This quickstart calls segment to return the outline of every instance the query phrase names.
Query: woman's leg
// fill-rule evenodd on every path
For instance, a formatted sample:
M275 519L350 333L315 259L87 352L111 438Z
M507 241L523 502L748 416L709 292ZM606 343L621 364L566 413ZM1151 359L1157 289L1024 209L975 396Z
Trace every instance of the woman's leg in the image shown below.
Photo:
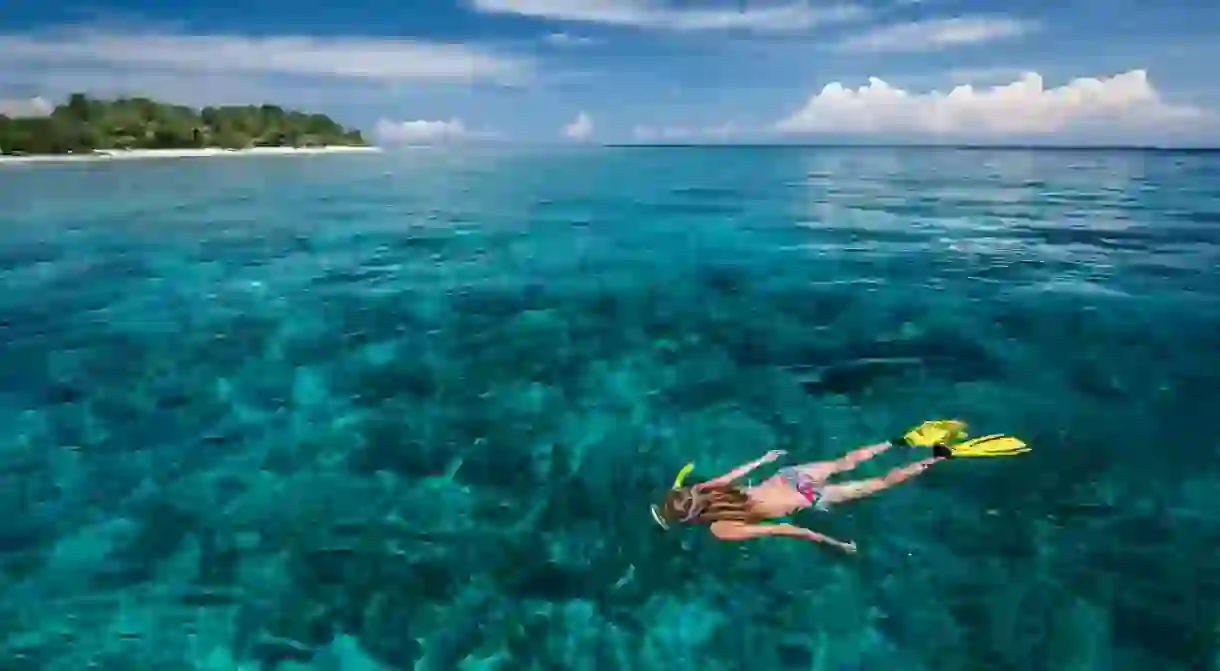
M798 465L793 467L810 478L820 481L828 479L833 474L853 469L861 463L877 456L891 447L889 441L856 449L837 459L829 461L813 462Z
M894 469L882 476L863 480L823 485L822 490L822 499L818 502L829 505L866 497L910 479L922 473L932 465L944 459L941 457L931 457Z

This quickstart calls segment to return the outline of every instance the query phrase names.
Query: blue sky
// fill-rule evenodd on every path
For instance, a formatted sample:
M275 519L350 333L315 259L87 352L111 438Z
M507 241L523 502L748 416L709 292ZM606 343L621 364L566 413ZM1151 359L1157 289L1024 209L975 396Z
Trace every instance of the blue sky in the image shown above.
M1220 4L1211 1L1155 3L1144 0L523 0L377 0L319 5L271 0L229 2L129 0L6 0L0 14L0 109L17 112L81 89L100 95L139 94L191 104L267 102L322 111L391 141L618 141L899 140L1208 143L1220 142L1220 80L1208 64L1220 61Z

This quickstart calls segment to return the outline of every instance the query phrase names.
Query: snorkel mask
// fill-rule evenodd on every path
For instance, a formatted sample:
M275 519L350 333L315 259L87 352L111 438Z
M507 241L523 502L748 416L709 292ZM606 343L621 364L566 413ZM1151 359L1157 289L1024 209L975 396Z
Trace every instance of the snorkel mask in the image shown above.
M680 488L686 476L693 470L694 464L689 462L679 471L671 487L671 490L676 490ZM651 514L655 522L663 529L668 530L669 526L665 521L657 506L654 504L649 506ZM687 517L682 520L684 522L692 516L696 508L692 500L691 509Z

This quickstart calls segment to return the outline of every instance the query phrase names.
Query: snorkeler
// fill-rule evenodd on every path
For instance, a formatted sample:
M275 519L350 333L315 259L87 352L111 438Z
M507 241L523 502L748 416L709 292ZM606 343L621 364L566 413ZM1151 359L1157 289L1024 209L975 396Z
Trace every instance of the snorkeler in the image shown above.
M856 543L837 540L802 527L786 523L760 524L763 520L783 517L802 509L811 508L826 511L830 506L866 497L915 477L940 461L957 457L1008 456L1027 452L1031 449L1017 438L996 434L965 441L965 423L955 420L935 420L926 422L896 439L857 449L833 461L815 462L785 467L756 486L743 486L732 483L761 466L775 461L786 453L781 450L771 450L761 457L710 480L687 486L682 483L694 464L687 464L680 472L661 505L652 505L652 517L665 530L672 524L708 524L712 534L720 540L739 541L768 536L789 536L828 544L851 553L856 551ZM848 471L896 445L932 449L932 456L893 470L879 477L839 483L827 482L832 475Z

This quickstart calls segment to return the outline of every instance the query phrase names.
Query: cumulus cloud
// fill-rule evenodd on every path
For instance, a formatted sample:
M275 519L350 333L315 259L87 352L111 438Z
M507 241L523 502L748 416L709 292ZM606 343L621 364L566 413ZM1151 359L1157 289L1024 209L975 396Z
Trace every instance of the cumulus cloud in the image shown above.
M472 45L370 37L248 36L226 34L194 35L144 31L108 32L87 28L34 34L0 33L0 60L6 68L95 67L102 65L129 70L167 70L190 73L262 74L313 76L383 82L403 81L518 82L532 74L531 60Z
M1144 70L1133 70L1116 76L1097 78L1077 78L1058 88L1046 88L1042 76L1031 72L1008 84L976 89L968 85L954 87L948 94L937 91L914 93L891 86L881 79L871 78L868 84L854 90L832 82L810 98L799 110L776 124L776 131L793 134L903 134L964 137L1043 136L1067 131L1176 130L1210 117L1201 109L1167 103L1151 84Z
M712 8L707 1L699 8L677 7L669 0L601 0L597 2L586 0L468 0L473 8L486 13L509 14L534 18L680 31L740 30L764 32L783 32L803 30L822 24L860 20L870 13L861 5L845 3L816 6L797 0L787 0L782 4L767 4L762 6L746 7L739 2L727 3Z
M594 124L592 119L586 112L580 111L574 120L562 127L562 134L569 139L577 141L583 141L587 140L592 136L594 129Z
M961 16L952 18L920 21L878 27L857 35L847 37L833 46L836 51L856 53L913 52L941 50L963 45L989 42L1023 36L1037 29L1035 22L1007 17L993 16Z
M7 116L11 118L45 116L51 113L54 109L54 104L42 97L34 97L22 99L0 99L0 115Z
M374 135L378 142L384 144L424 145L441 144L482 139L491 139L497 137L496 133L489 131L468 129L460 119L454 118L447 120L422 120L398 121L382 119L377 122L374 129Z

